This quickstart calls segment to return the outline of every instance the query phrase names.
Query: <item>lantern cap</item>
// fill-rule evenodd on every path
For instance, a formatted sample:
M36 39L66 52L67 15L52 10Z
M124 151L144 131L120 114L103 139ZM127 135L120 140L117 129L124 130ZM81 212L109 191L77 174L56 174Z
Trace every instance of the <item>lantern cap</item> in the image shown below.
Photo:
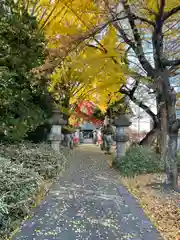
M68 122L67 121L63 119L63 115L62 114L56 106L54 106L52 110L52 114L53 114L50 120L49 119L49 123L53 124L54 125L64 125Z
M116 127L129 127L132 123L131 121L130 123L128 116L123 114L119 115L116 119L115 117L114 124Z

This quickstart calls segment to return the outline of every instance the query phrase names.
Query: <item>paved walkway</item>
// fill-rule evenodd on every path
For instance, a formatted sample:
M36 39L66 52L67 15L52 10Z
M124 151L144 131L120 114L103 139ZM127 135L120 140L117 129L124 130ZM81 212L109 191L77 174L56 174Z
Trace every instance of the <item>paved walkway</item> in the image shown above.
M42 203L36 210L34 216L31 220L27 220L22 227L21 231L12 239L15 240L99 240L150 240L156 240L160 239L158 233L145 216L132 196L128 194L125 188L119 184L118 177L118 173L114 170L109 168L106 160L106 156L96 147L91 145L84 145L79 147L74 151L73 155L68 164L69 165L66 172L52 188L48 195Z

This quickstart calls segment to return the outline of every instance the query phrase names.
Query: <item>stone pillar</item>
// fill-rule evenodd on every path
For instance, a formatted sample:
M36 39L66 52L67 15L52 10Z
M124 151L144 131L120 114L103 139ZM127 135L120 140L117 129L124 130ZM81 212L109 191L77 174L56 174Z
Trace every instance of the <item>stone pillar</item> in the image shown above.
M51 131L49 135L49 140L51 141L51 145L54 150L58 152L59 152L59 147L62 140L62 134L61 132L62 126L66 124L66 122L67 121L63 120L62 115L59 110L55 108L53 111L53 115L49 122L52 124Z
M115 137L116 143L116 156L114 160L116 162L120 162L120 158L125 155L126 149L126 143L128 142L129 138L129 137L125 132L125 128L129 127L131 124L131 123L126 115L122 115L122 113L119 117L114 120L114 124L116 127L116 139Z
M109 118L110 117L106 116L105 117L103 124L104 125L106 126L109 122Z
M58 152L59 152L59 144L60 146L62 136L61 135L61 126L59 125L53 125L51 129L51 131L49 137L50 142L51 140L51 145L53 149L54 150Z

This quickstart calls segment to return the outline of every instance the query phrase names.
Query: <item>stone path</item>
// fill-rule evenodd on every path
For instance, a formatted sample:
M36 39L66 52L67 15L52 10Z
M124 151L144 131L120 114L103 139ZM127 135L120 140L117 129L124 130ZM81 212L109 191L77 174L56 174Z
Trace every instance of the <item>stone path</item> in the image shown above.
M34 217L24 223L19 233L11 239L16 240L101 240L151 240L155 240L162 239L159 234L146 217L132 196L128 193L124 187L119 184L118 173L114 170L109 168L104 155L97 147L90 145L84 145L79 147L74 151L73 155L69 161L67 171L52 188L48 195L39 207L35 210Z

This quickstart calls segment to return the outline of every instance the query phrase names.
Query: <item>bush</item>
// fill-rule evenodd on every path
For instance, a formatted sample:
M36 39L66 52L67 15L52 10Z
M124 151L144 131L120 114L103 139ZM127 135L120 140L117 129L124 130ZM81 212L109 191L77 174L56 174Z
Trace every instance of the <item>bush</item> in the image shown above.
M61 170L64 166L65 161L65 157L63 152L57 153L53 151L50 145L44 143L38 144L29 143L25 142L27 143L23 143L11 145L0 145L0 152L2 157L9 158L13 163L22 164L23 168L28 168L32 169L39 174L45 179L47 179L54 178Z
M34 131L38 126L44 124L46 120L52 113L52 107L47 98L48 94L47 83L48 79L45 77L41 77L33 70L44 64L45 57L45 47L46 43L43 34L39 31L36 19L28 14L25 9L23 11L18 8L19 4L14 5L14 1L0 1L0 79L0 123L1 127L0 132L0 138L5 141L15 142L27 137L27 133Z
M40 145L29 143L23 143L14 145L2 144L0 146L0 239L3 239L3 237L9 235L21 222L24 218L29 212L31 208L35 203L39 195L43 195L47 181L45 180L55 178L60 172L64 167L66 160L62 150L58 153L54 152L51 147L47 144L40 144Z
M163 164L161 163L159 155L158 155L154 153L150 150L141 146L135 146L128 149L125 156L121 158L120 163L121 164L116 164L116 166L119 170L123 176L134 177L134 176L146 173L155 173L163 170Z
M0 158L0 234L1 236L6 234L13 229L14 225L21 219L22 220L28 213L30 209L30 205L32 204L33 196L40 188L42 184L42 180L38 173L22 167L22 165L17 164L13 164L9 159Z
M65 126L62 127L62 134L71 134L75 132L76 130L76 129L70 126L65 125Z

